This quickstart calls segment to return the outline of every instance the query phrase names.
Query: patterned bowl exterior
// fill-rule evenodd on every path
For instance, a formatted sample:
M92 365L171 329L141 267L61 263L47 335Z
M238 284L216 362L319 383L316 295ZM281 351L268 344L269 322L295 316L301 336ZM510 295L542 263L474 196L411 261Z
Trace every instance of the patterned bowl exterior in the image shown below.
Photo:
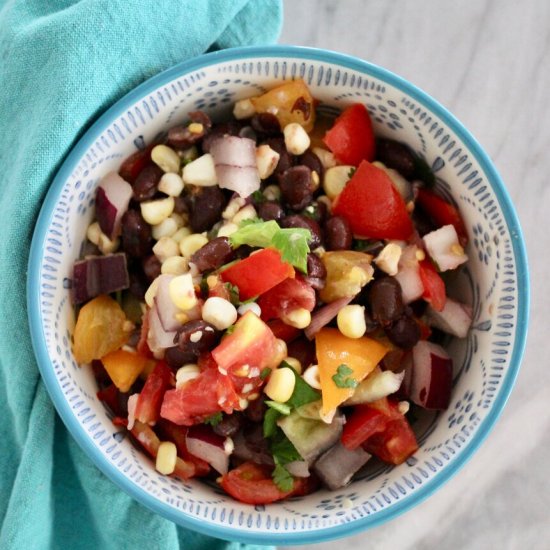
M517 374L525 341L528 310L528 278L524 246L514 210L502 183L486 154L457 120L423 92L393 74L357 59L326 51L278 46L229 50L203 56L177 66L144 83L109 109L88 131L67 158L47 195L35 232L29 264L28 305L33 341L40 370L56 407L73 436L106 475L144 505L179 524L221 538L260 543L310 543L348 535L379 524L414 506L437 488L463 465L489 432L505 404ZM364 102L371 113L377 134L404 141L427 160L437 176L437 187L460 208L471 237L468 266L457 275L452 292L473 304L474 325L466 339L448 344L455 363L455 385L449 410L421 418L415 427L421 447L415 456L399 467L371 465L349 487L333 492L326 491L272 505L255 507L235 502L216 488L200 482L184 482L157 474L151 461L132 446L125 433L111 423L109 415L95 396L96 386L90 369L77 367L70 348L74 317L67 290L73 262L79 257L87 226L92 218L96 184L103 174L118 167L121 160L184 118L191 109L207 109L215 118L230 110L234 100L263 92L278 81L303 77L326 112L337 112L352 102Z

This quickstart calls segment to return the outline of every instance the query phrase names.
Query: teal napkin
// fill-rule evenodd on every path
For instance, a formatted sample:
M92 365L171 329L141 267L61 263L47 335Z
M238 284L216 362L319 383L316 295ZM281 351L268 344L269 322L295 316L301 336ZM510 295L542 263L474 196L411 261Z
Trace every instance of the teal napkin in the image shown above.
M280 30L282 9L279 0L0 0L0 205L0 545L5 550L54 548L77 549L211 549L251 547L223 542L187 531L143 508L105 478L76 445L57 416L39 375L31 346L25 303L26 265L35 221L49 184L70 148L100 113L143 80L183 60L212 49L276 41Z

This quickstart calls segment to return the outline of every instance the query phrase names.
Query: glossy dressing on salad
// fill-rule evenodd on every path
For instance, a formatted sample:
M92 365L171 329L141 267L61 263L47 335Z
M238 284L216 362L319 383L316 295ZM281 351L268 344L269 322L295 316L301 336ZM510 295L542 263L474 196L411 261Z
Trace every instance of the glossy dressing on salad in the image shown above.
M446 409L452 390L452 361L440 343L442 333L464 338L471 324L471 310L447 295L445 275L467 261L464 249L468 239L459 211L434 190L434 178L423 160L402 143L375 137L368 112L362 104L350 104L334 121L316 116L316 102L302 79L280 84L263 95L237 101L231 120L213 123L205 112L192 112L162 140L134 153L100 181L96 197L96 218L88 228L84 255L74 264L72 298L79 311L73 339L75 359L81 364L90 363L99 385L98 397L112 411L114 424L126 427L138 445L155 460L157 471L186 480L196 476L214 479L229 495L245 503L264 504L311 492L322 485L332 489L343 488L370 459L399 465L419 448L407 416L410 408Z

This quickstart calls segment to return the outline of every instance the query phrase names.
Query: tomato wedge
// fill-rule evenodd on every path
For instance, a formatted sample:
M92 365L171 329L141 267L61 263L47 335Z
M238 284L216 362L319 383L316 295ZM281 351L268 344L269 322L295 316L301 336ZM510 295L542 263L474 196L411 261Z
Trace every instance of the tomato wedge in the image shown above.
M278 319L274 319L267 322L267 324L273 333L275 338L284 340L287 344L291 342L297 338L301 334L301 330L286 324L282 320Z
M339 162L343 164L358 166L363 160L370 161L374 160L375 154L375 138L370 117L367 110L363 104L359 103L350 106L337 118L333 126L325 135L323 140Z
M280 253L276 249L266 248L255 253L223 270L220 275L223 281L228 282L238 287L239 291L239 296L241 300L246 300L262 294L266 292L288 278L293 278L295 274L294 268L289 264L282 261Z
M369 438L363 446L366 451L376 456L386 462L397 465L402 463L418 450L418 444L415 436L406 418L402 417L388 422L383 432L376 433Z
M307 494L314 489L314 483L308 478L294 478L294 485L291 491L281 491L273 481L271 477L271 468L251 462L245 462L238 467L230 471L222 477L220 484L224 490L235 499L248 504L268 504L285 498L292 495L302 495Z
M424 290L422 296L436 311L443 311L446 301L446 295L445 284L435 267L429 260L424 260L419 263L419 274Z
M437 226L440 227L450 224L454 226L462 246L465 247L468 241L468 236L465 225L459 212L455 207L434 193L424 188L419 188L416 201Z
M137 420L145 424L153 424L159 419L161 406L164 395L168 388L170 388L173 376L172 371L164 361L159 361L153 370L148 376L143 388L139 394L134 415Z
M275 318L279 318L284 321L287 314L297 309L302 308L312 311L316 303L315 291L309 284L299 277L288 278L260 296L258 303L261 309L261 315L263 320L269 320Z
M381 169L363 160L340 195L336 198L332 214L344 216L350 224L353 232L356 236L366 238L407 240L413 232L413 225L406 208L405 202L396 189L388 175Z
M346 418L341 440L343 445L350 450L356 449L366 441L373 435L384 430L388 421L388 417L379 410L367 404L363 405L357 405L350 416Z

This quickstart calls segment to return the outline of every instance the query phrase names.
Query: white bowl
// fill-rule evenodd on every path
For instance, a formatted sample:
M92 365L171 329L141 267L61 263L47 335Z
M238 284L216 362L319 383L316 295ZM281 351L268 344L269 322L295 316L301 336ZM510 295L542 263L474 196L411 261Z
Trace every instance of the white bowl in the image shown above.
M389 72L358 59L326 51L292 47L273 46L235 49L209 54L187 61L146 81L110 108L84 135L63 164L48 193L37 224L30 254L28 289L28 308L34 347L41 373L59 414L76 440L104 473L139 502L180 525L220 538L267 544L311 543L347 536L378 524L416 505L449 479L471 456L490 431L503 408L516 378L526 338L529 292L525 250L515 212L504 187L489 158L464 127L452 115L421 90ZM70 347L75 315L67 291L73 263L80 255L87 226L92 221L95 189L102 175L117 168L122 160L196 109L205 109L215 118L230 110L235 100L263 92L278 81L302 76L325 112L337 112L353 101L366 103L378 134L408 143L434 169L439 190L459 206L471 238L467 251L470 259L454 286L455 295L471 302L474 313L473 327L466 339L452 342L449 349L455 364L455 383L449 410L425 418L415 426L421 449L402 466L369 469L348 487L332 492L325 490L265 507L240 504L216 488L199 481L184 482L157 474L149 457L135 449L123 431L112 424L109 415L96 397L96 385L91 369L77 366Z

